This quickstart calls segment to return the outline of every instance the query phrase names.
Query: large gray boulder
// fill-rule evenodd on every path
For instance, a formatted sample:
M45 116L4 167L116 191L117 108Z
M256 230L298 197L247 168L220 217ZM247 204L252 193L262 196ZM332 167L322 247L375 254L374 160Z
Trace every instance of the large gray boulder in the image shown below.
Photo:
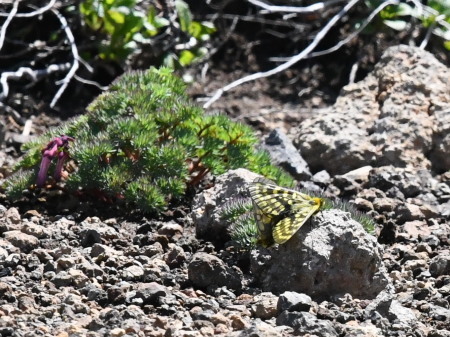
M361 224L351 219L350 214L339 210L327 210L319 213L301 228L288 242L275 248L257 250L252 253L251 268L252 272L264 291L271 291L275 293L282 293L286 291L294 291L307 294L315 299L325 299L336 298L349 292L353 297L370 299L375 297L390 283L382 261L382 250L375 238L364 230Z
M351 170L368 165L376 167L391 165L398 167L412 166L429 169L433 167L439 173L450 169L450 97L448 93L448 85L450 77L450 70L442 64L431 54L418 48L406 46L395 46L387 50L373 71L362 81L346 86L335 104L327 113L318 114L306 120L299 126L294 143L312 170L325 169L332 175L345 173Z

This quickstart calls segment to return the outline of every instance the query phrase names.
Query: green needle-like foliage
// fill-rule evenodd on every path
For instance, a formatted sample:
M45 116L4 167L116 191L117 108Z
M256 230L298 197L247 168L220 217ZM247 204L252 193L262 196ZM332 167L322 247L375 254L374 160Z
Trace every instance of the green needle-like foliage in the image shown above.
M269 156L265 153L254 150L258 141L250 127L231 121L228 117L220 115L207 115L189 99L185 92L185 84L167 68L125 74L113 84L109 90L98 97L88 108L87 113L23 146L27 153L16 169L36 171L42 158L41 152L51 140L63 135L71 137L64 148L52 148L51 155L68 155L68 163L74 163L76 168L65 181L64 187L72 192L103 194L105 200L122 200L147 212L156 212L164 210L170 202L183 197L189 185L196 186L209 174L218 175L232 169L247 168L263 175L281 184L290 185L293 180L278 168L271 165ZM15 181L21 181L21 188L33 188L32 183L25 187L25 179L10 179L7 183L7 191L18 191ZM43 187L52 186L53 181L49 180ZM46 165L54 157L48 155ZM53 166L46 166L50 171ZM46 172L39 175L46 177ZM54 141L50 144L60 144Z

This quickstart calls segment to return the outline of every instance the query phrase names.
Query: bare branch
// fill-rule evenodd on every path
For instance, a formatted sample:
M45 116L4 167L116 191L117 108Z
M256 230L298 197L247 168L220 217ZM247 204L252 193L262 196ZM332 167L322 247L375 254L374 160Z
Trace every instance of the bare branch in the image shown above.
M20 0L15 0L13 6L13 7L9 14L8 12L7 18L4 23L1 29L0 34L0 50L2 49L6 33L7 28L17 12L19 1Z
M310 53L311 53L328 32L350 9L357 4L361 0L351 0L322 28L311 43L300 53L294 56L284 63L271 70L263 72L259 72L242 78L231 83L217 91L203 106L205 109L209 107L223 95L223 93L228 91L244 83L265 77L268 77L285 70L306 57Z
M18 112L14 109L8 105L3 104L0 100L0 110L2 109L8 114L12 116L13 120L18 121L20 121L22 117L21 116L19 112Z
M324 8L330 5L338 2L342 2L344 0L334 0L325 2L321 2L317 3L307 6L303 7L293 6L283 6L269 5L264 2L257 0L246 0L250 3L256 6L260 7L269 12L277 12L300 13L308 13L315 12Z
M97 82L85 79L80 77L76 75L74 75L74 78L80 82L85 84L92 85L103 91L105 91L109 89L109 86L103 86Z
M34 69L27 67L22 67L17 70L13 72L3 72L0 77L0 83L2 87L2 93L0 93L0 102L7 97L9 93L9 89L8 80L15 80L20 79L24 77L28 77L34 82L45 76L47 76L50 74L61 71L65 71L70 68L70 62L65 64L59 64L61 65L54 64L49 66L45 69Z
M73 63L71 68L64 79L60 83L62 84L52 100L49 107L53 108L59 99L66 89L69 83L74 76L79 67L79 56L77 47L75 41L74 37L65 17L60 14L59 12L54 9L50 10L56 15L61 23L62 28L63 28L69 41L72 53L73 59Z
M17 17L24 18L36 16L43 14L46 11L50 9L55 5L56 1L57 0L52 0L45 6L40 8L35 11L28 13L18 13L14 16ZM9 14L3 13L0 12L0 17L4 17L9 16Z
M359 62L356 62L352 65L349 77L349 84L353 84L355 82L356 74L358 70L359 66Z
M363 30L366 28L369 23L373 20L376 15L389 5L397 4L401 1L397 0L387 0L381 4L375 9L371 13L362 23L355 31L332 47L325 50L314 52L309 54L306 58L311 58L321 56L332 53L332 52L336 51L349 42L355 37ZM271 61L285 62L291 58L270 58Z

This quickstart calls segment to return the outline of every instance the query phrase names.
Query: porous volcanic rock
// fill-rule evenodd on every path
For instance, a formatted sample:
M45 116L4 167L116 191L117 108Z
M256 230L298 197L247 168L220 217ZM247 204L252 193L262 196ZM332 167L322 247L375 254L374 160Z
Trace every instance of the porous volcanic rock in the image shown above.
M450 78L450 70L442 64L431 54L421 49L402 45L389 48L384 54L372 73L363 80L345 87L334 106L326 113L318 114L302 123L297 130L294 143L313 171L325 169L331 174L342 174L354 169L368 165L376 167L390 165L401 167L409 166L434 169L439 172L450 170L450 98L448 85Z
M311 224L305 224L290 240L274 249L260 249L252 252L252 271L264 291L271 291L275 293L290 291L305 293L316 299L327 299L343 295L347 293L359 298L375 298L389 283L389 278L386 273L381 254L382 250L374 237L366 232L360 224L350 218L350 214L339 210L331 210L321 212L311 219Z

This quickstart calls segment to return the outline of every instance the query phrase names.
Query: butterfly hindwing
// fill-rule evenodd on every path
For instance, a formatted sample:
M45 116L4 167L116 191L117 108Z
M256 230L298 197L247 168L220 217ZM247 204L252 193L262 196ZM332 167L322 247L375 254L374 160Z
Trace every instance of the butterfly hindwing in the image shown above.
M260 242L265 246L269 246L275 243L281 244L289 240L306 221L313 214L319 209L322 203L322 199L318 198L314 198L300 192L280 187L265 179L261 178L257 178L249 188L250 195L253 202L255 213L255 218L260 235Z
M301 209L287 217L279 221L274 227L272 233L274 240L277 244L282 244L289 240L313 214L317 211L320 206L318 205L310 205L309 207L305 207Z

